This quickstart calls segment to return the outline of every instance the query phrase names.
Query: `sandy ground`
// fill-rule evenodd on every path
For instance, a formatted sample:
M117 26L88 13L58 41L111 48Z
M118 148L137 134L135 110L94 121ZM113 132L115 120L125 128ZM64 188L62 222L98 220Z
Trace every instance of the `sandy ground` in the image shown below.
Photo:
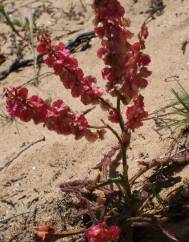
M113 136L107 132L105 140L90 144L85 140L75 142L73 137L60 136L47 130L40 126L36 126L31 123L26 124L18 121L11 121L1 117L0 136L0 168L4 165L30 144L45 137L45 141L37 142L20 155L6 168L0 171L0 220L24 212L31 212L36 211L35 217L30 214L10 220L6 223L0 224L0 241L5 242L17 241L22 242L33 241L33 226L50 222L60 229L64 221L58 208L65 212L64 203L68 199L58 190L58 185L63 181L89 177L92 169L101 158L116 142ZM146 52L151 55L152 61L150 68L153 73L150 79L149 85L144 92L146 109L151 112L166 104L172 96L170 91L171 87L176 87L176 83L172 81L166 82L167 77L176 76L186 88L189 88L188 76L189 72L187 64L189 60L189 46L184 56L181 49L183 41L189 38L189 0L165 0L165 8L163 13L148 24L150 35L146 44L147 48ZM47 29L51 32L53 37L60 36L61 41L65 42L78 34L92 29L93 14L90 6L91 0L83 0L84 7L79 0L34 1L20 0L14 2L7 0L2 1L8 11L16 9L11 16L16 17L27 15L29 5L35 8L44 6L52 11L41 14L36 22L38 27ZM129 153L130 176L137 171L137 160L144 156L150 159L164 155L167 151L171 140L169 134L160 137L154 130L154 121L147 121L143 127L133 134L133 141ZM63 98L67 104L71 104L74 110L85 110L84 106L80 105L77 99L72 99L69 92L65 91L57 77L51 76L41 79L38 88L30 84L29 88L31 92L46 98ZM90 49L75 54L86 74L91 74L96 76L100 85L105 86L101 76L101 71L103 64L96 56L96 52L99 47L99 39L93 39ZM149 7L149 0L138 0L137 4L130 0L121 0L122 4L126 7L126 11L132 22L132 31L136 33L147 16L145 12ZM22 84L34 76L34 71L33 67L27 67L18 72L13 72L5 79L0 82L0 92L4 87ZM3 33L8 41L4 44L2 39L1 51L7 55L7 61L2 65L1 69L9 65L15 56L11 54L10 29L5 23L0 23L0 38L4 38ZM107 116L97 108L89 116L89 120L97 125L99 118ZM31 57L32 55L30 48L26 46L25 55ZM71 5L73 6L72 16L66 15L62 10L69 12ZM188 168L181 173L183 178L188 176ZM48 68L43 65L40 73L48 72ZM1 110L3 113L3 100L1 100Z

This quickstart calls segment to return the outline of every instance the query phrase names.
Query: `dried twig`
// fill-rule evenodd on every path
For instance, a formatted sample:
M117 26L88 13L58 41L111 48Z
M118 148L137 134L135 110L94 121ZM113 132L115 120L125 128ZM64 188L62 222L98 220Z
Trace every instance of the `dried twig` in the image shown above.
M8 165L9 167L11 163L15 160L24 152L34 145L40 142L45 141L45 137L41 138L31 143L23 149L17 153L14 157L7 162L6 162L4 166L0 167L0 171L1 171L8 167Z
M166 165L171 162L178 165L183 165L189 162L189 154L187 151L186 153L182 155L174 154L176 155L161 158L153 159L150 161L139 161L139 164L143 166L138 170L138 171L130 180L130 184L133 185L137 179L147 171L150 169L155 168L153 167L159 166Z
M81 50L84 50L89 47L89 43L91 39L95 37L95 35L94 31L90 31L80 34L77 36L72 40L68 42L65 46L69 49L71 53L74 53L77 47L82 44L85 43L82 48ZM0 80L2 80L7 77L10 73L14 71L18 71L21 68L34 65L33 64L33 58L29 59L21 60L17 58L16 58L9 67L5 69L0 71ZM37 64L43 63L43 55L41 54L40 53L37 57L36 64L39 65Z
M155 18L154 17L155 14L158 15L158 16L163 14L163 9L164 11L165 6L163 2L163 0L151 0L150 6L148 10L147 9L146 13L149 14L146 20L147 21L149 21Z
M189 41L189 39L185 39L187 40L184 40L182 44L181 49L183 53L183 56L185 54L187 45L188 45Z
M23 36L21 35L20 34L17 29L16 29L14 24L11 20L9 16L5 10L4 6L2 5L4 4L0 4L0 12L4 17L7 24L11 27L12 31L18 35L19 37L23 39Z
M18 58L16 58L10 65L10 66L5 69L0 71L0 80L2 80L8 76L11 72L19 70L20 68L33 65L33 59L29 59L21 60Z

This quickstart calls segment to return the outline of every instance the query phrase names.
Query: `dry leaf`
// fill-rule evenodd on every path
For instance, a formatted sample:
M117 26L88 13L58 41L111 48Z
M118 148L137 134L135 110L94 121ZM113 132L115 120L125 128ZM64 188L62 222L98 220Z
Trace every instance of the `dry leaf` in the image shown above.
M34 228L36 231L36 236L42 240L44 241L47 237L49 238L51 236L60 236L64 235L60 232L59 231L55 231L55 229L51 226L53 225L48 224L47 225L35 227Z

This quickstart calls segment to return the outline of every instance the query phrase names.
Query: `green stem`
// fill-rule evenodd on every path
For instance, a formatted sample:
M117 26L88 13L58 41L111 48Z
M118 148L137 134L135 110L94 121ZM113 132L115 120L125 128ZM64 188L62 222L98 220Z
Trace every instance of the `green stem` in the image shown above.
M116 111L116 108L114 107L101 97L98 97L99 102L100 101L108 107L114 111Z
M123 175L125 183L124 182L125 187L124 188L126 192L128 201L129 200L131 200L131 190L128 178L128 167L126 154L128 145L121 141L121 151L122 157L123 171ZM120 118L119 124L121 129L123 133L126 132L128 133L127 129L125 127L124 121L123 117L121 113L121 101L120 97L117 97L117 111Z
M120 119L119 124L122 131L122 133L125 129L124 121L121 113L121 101L120 97L117 97L117 110L118 114L120 117Z
M4 17L6 21L6 23L10 26L13 31L14 32L21 38L23 39L23 36L21 36L17 29L15 27L9 16L6 12L4 7L3 4L0 4L0 12Z
M98 126L92 125L88 125L88 128L93 129L106 129L108 127L104 125L105 126Z
M128 200L127 202L129 203L131 199L131 197L132 195L130 186L128 176L128 167L126 153L127 149L127 145L126 144L122 144L121 147L122 160L123 168L124 185L125 193L126 191L126 196Z
M103 187L107 185L110 185L114 183L117 184L122 184L123 183L123 179L121 178L115 178L113 179L109 179L106 181L98 184L98 182L94 187L94 189L97 189Z
M102 122L106 127L108 129L115 135L119 142L121 146L122 142L122 141L119 135L116 130L115 130L109 125L104 122L104 120L101 120Z

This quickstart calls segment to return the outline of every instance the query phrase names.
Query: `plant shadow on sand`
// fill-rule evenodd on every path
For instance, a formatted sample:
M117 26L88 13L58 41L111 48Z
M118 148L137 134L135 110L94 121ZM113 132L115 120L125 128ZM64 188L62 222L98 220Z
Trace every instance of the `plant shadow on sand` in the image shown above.
M153 214L160 218L160 226L153 226L153 224L146 224L146 226L138 227L134 228L134 237L133 242L169 242L173 241L184 242L189 242L189 231L188 227L189 221L189 180L183 180L182 175L180 175L187 165L188 164L182 165L170 164L163 167L156 168L151 176L147 180L144 186L147 191L151 191L153 189L154 196L156 205L154 205L154 201L151 200L149 204L150 204ZM179 153L180 156L186 154L182 152L183 148L188 154L188 142L189 132L185 132L184 133L182 129L174 145L172 146L171 151ZM157 209L160 205L162 209ZM169 234L171 238L169 240Z
M135 228L134 233L134 242L151 242L149 241L158 242L172 242L170 241L188 242L189 240L189 231L188 226L189 220L188 215L189 217L189 186L185 184L185 185L180 186L170 198L168 202L168 207L167 205L166 211L162 212L165 217L166 217L166 221L162 223L161 224L161 229L157 226L153 226L153 225L149 223L147 227L139 227ZM168 239L168 238L162 231L162 227L164 231L169 231L168 233L175 236L174 237L177 239Z

